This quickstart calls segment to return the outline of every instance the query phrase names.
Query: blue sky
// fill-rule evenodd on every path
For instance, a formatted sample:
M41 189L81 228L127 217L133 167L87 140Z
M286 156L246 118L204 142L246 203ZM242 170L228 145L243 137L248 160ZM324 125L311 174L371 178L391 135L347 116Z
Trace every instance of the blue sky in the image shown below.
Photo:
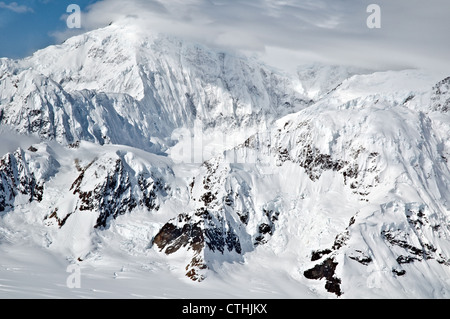
M66 14L67 5L74 3L78 4L83 11L91 4L98 2L95 0L17 0L13 1L7 0L0 0L0 57L19 58L27 56L31 54L35 51L57 42L57 39L52 34L57 31L61 32L67 28L65 19L61 18Z

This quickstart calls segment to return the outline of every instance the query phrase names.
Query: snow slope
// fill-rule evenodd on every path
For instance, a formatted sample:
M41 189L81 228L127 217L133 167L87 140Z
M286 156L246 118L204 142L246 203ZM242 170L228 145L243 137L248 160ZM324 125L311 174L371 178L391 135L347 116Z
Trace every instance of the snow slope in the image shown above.
M449 81L418 70L374 72L336 66L315 65L298 68L298 78L289 77L253 59L228 52L220 52L164 35L148 34L133 25L116 24L69 39L65 43L36 52L33 56L20 61L0 60L0 119L2 140L0 166L0 297L97 298L177 298L181 297L310 298L449 298L450 288L450 231L449 214L450 154ZM77 265L81 271L81 287L70 289L66 283L68 265ZM20 133L21 139L10 138Z

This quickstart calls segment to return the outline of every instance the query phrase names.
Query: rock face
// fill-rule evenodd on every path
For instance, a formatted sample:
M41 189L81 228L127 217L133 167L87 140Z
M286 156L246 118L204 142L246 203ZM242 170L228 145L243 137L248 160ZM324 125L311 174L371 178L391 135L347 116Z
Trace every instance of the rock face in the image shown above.
M257 245L264 244L270 237L275 229L275 221L279 213L265 207L260 212L256 211L250 196L250 186L241 179L239 171L234 172L229 163L225 163L218 159L214 159L204 163L200 174L195 177L189 186L191 196L195 209L187 213L180 214L163 226L154 238L153 242L159 250L171 255L181 248L192 251L192 259L186 267L186 275L192 279L200 281L206 278L205 270L212 266L216 261L225 260L232 261L241 260L243 254L254 249Z
M19 203L25 203L35 201L41 202L43 198L44 184L45 180L40 177L45 177L40 166L35 164L32 154L38 150L30 146L28 152L20 148L13 153L9 153L3 156L0 160L0 212L6 212L13 209ZM57 166L59 164L50 157L46 159L53 165Z
M167 254L171 254L177 252L180 248L192 250L193 255L191 260L186 267L186 276L195 281L201 281L205 279L204 270L208 268L208 261L206 256L209 252L222 254L233 251L238 254L242 253L239 238L232 229L221 220L212 214L205 210L194 213L193 216L189 215L179 215L176 220L172 220L165 224L154 238L153 242L159 249Z
M74 214L82 214L86 212L97 217L93 228L107 229L111 221L119 216L130 212L138 206L149 211L158 211L161 201L170 193L170 187L166 185L162 173L149 167L138 170L133 169L126 159L130 154L123 155L119 150L116 154L106 154L99 158L97 157L83 166L77 158L74 161L74 166L79 174L67 190L66 196L73 198L72 208L68 209L64 203L67 197L52 209L51 213L44 217L47 225L51 225L55 220L59 227L63 227L69 217ZM170 169L161 168L164 174L171 175ZM65 206L65 211L61 210L60 205Z
M106 228L110 219L131 211L138 205L146 207L150 211L159 209L157 193L164 193L165 190L161 180L153 177L149 172L141 173L136 177L131 175L124 165L124 161L120 158L114 159L109 158L105 161L99 163L91 162L85 168L80 168L80 174L72 185L70 190L79 197L79 203L78 209L81 211L97 211L99 214L95 227L99 227ZM85 181L86 176L92 176L95 175L99 181L93 188L87 186L93 181ZM136 193L132 192L136 189Z
M444 112L448 112L450 108L450 76L438 82L434 87L433 85L431 100L431 106L432 110L437 111Z
M335 269L338 264L333 259L329 258L322 261L324 262L315 266L315 267L304 272L304 276L309 279L319 279L326 278L326 282L325 287L326 290L339 296L342 294L340 287L341 279L335 277Z

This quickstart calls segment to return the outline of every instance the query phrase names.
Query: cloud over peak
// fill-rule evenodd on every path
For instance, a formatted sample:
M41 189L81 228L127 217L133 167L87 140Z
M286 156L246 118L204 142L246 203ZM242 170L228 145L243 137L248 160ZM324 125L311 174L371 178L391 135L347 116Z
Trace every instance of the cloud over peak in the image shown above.
M450 2L446 0L435 0L432 4L419 0L376 0L381 9L381 29L369 29L366 23L369 14L366 9L374 0L353 1L349 0L153 0L102 0L89 6L83 16L83 29L88 30L107 25L112 21L118 21L127 16L136 16L134 23L140 24L143 29L171 34L209 45L250 51L262 55L273 63L287 67L311 60L340 64L349 64L380 69L413 67L450 68L450 64L446 54L450 48L450 44L446 39L450 24L446 13L450 12Z

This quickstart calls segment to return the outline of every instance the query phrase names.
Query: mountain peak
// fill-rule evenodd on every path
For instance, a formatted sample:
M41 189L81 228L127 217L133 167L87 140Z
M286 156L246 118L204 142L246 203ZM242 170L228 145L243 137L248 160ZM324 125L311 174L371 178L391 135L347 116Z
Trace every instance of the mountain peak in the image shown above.
M86 89L109 93L125 93L142 100L144 93L144 85L140 77L136 54L138 43L138 39L132 26L111 25L107 27L89 32L67 39L63 44L51 46L37 52L22 62L24 67L30 67L59 83L66 91L77 91Z

